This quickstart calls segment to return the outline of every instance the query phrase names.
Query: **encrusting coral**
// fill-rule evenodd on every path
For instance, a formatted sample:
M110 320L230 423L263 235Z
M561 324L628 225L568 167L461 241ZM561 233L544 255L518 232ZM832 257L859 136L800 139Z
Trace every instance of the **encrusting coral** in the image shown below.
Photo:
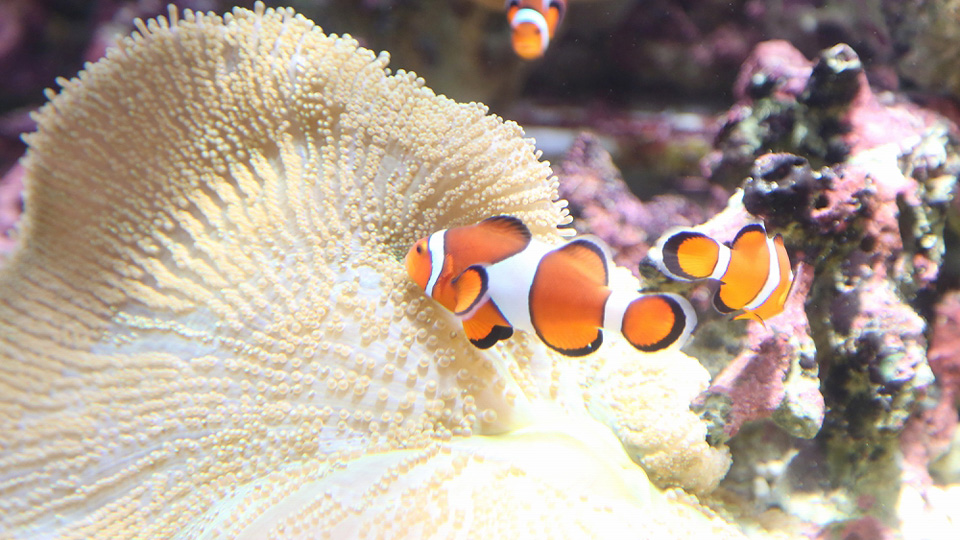
M330 36L290 10L267 10L262 4L221 17L185 12L138 25L139 31L71 81L39 112L25 165L26 207L20 245L0 277L0 536L17 538L228 537L240 538L397 535L451 537L458 531L499 537L597 535L633 528L642 535L732 537L739 533L677 489L666 494L652 486L603 421L613 425L658 482L708 492L729 466L726 450L709 447L688 399L707 384L702 366L681 352L647 358L614 339L584 363L562 358L522 334L487 352L476 351L459 333L459 324L408 281L398 257L415 239L440 228L466 224L500 212L519 216L544 241L560 242L557 226L568 221L553 178L517 125L489 116L480 104L457 104L430 91L411 73L387 74L388 57L359 48L350 38ZM620 386L615 374L641 361L646 382ZM669 416L673 435L654 432L660 416L635 414L634 406L657 408ZM672 378L686 378L681 389L666 388Z
M956 331L960 302L949 290L957 265L950 252L956 241L958 154L956 125L898 95L871 89L854 49L842 44L824 50L813 63L785 41L760 44L738 76L737 98L717 139L717 150L704 161L712 180L740 184L724 209L695 228L713 237L728 238L746 224L762 220L770 232L782 232L794 266L795 280L783 312L761 323L724 320L702 310L696 337L685 349L717 374L694 404L709 423L708 436L712 443L729 441L734 465L713 496L748 531L752 523L797 537L838 538L892 538L896 529L906 538L952 538L958 522L957 435L958 362ZM623 241L622 254L642 253L654 241L635 230L645 217L666 208L662 197L643 202L631 196L601 147L582 135L558 170L561 187L580 230ZM638 266L647 286L672 287L654 265L645 261ZM690 219L698 209L690 200L669 207L675 220ZM703 296L699 287L689 292L695 306ZM610 425L628 424L636 410ZM630 437L619 434L629 452Z
M933 296L946 247L944 232L948 207L960 168L956 128L946 119L893 95L872 92L856 52L843 43L822 51L816 62L809 62L784 42L761 44L740 75L739 104L733 108L720 137L713 170L720 177L752 160L751 172L731 203L781 230L798 263L813 270L812 277L799 276L793 292L804 309L770 331L796 343L788 349L796 359L783 375L773 373L772 382L756 385L755 372L733 365L713 383L740 381L715 390L734 395L734 407L727 427L740 428L745 411L766 413L794 436L816 437L817 445L797 444L775 474L760 483L762 465L749 452L760 445L740 440L740 463L757 462L753 493L792 514L828 527L868 515L884 526L895 526L898 518L905 530L929 519L902 501L921 498L914 473L900 463L900 436L909 417L922 409L935 377L928 360L926 325L921 309ZM782 395L784 401L775 407L753 407L755 398ZM777 389L792 382L801 382L794 397ZM826 486L823 494L809 488L818 482ZM751 355L763 360L765 351L759 346ZM760 155L771 147L783 152ZM728 221L706 225L729 227Z

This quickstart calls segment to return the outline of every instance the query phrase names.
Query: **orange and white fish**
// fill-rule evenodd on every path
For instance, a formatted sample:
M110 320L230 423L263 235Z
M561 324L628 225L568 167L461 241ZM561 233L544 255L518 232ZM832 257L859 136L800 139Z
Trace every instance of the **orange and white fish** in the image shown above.
M407 273L427 294L461 319L466 336L478 348L485 349L511 336L514 328L534 332L550 347L567 356L582 356L595 351L602 343L602 329L619 332L636 348L642 351L657 351L686 340L696 323L696 315L688 301L674 294L640 294L632 290L612 290L608 281L609 259L604 248L593 239L582 237L557 247L535 240L521 220L512 216L494 216L474 225L441 230L416 242L405 257Z
M526 60L531 60L541 57L547 49L566 11L566 0L506 0L507 18L511 26L513 47L517 55Z
M793 273L781 234L769 238L761 223L745 225L728 246L700 232L690 229L674 229L664 234L650 252L650 258L662 272L675 279L687 281L706 279L720 280L721 284L712 302L718 311L725 314L740 310L744 312L735 318L748 318L761 322L782 312L793 282Z

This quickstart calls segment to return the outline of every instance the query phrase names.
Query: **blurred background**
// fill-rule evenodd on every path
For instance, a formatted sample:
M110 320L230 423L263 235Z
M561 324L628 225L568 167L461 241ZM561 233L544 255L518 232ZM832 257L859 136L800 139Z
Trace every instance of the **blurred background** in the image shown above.
M566 16L543 58L526 62L513 53L503 0L291 0L267 5L289 5L330 32L351 34L369 49L390 51L392 68L416 71L433 90L459 101L482 101L495 113L522 124L550 160L567 150L576 132L585 127L598 135L635 193L643 196L686 187L685 179L701 176L700 162L718 128L717 114L730 106L738 69L758 41L785 38L809 58L841 41L856 49L875 89L910 91L947 109L960 84L954 60L960 56L956 10L960 3L913 0L849 0L828 2L808 0L570 0ZM88 61L96 61L117 38L131 33L135 17L146 19L167 12L164 0L1 0L0 5L0 176L6 175L24 150L19 134L34 128L28 113L44 103L43 89L55 86L56 76L72 77ZM174 2L182 9L223 12L235 5L252 7L253 1L191 0Z

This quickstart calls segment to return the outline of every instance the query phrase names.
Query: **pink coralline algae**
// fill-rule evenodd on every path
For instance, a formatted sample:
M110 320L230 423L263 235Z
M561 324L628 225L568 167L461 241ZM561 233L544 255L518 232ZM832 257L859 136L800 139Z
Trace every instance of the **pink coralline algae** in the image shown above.
M780 480L768 478L780 491L760 497L760 504L773 503L787 511L804 506L804 497L791 497L792 490L809 491L809 470L829 481L848 504L840 533L850 536L864 530L888 531L890 517L879 513L896 505L900 482L899 442L919 432L945 445L956 421L954 369L950 354L957 345L935 345L928 356L925 308L936 295L945 254L944 230L960 168L956 128L949 120L891 93L873 93L854 49L842 44L826 50L812 63L785 42L760 44L739 73L736 104L728 111L712 152L702 163L714 185L740 186L725 209L699 226L703 232L728 240L745 223L762 219L770 233L782 233L797 276L784 312L761 324L726 320L704 312L705 287L670 283L673 290L686 290L704 317L689 351L717 373L710 387L693 405L708 423L711 442L723 442L744 432L745 424L767 419L793 437L817 439L786 451ZM570 158L560 169L560 180L581 231L599 233L613 245L636 244L642 252L667 226L696 224L697 213L654 213L652 222L619 218L620 213L641 215L645 205L621 190L586 189ZM649 285L669 286L645 263L639 269ZM928 453L933 442L925 439L904 445L907 458L917 447ZM926 409L927 395L944 395L938 406ZM913 415L927 425L915 428L906 421ZM742 473L726 488L739 492ZM947 343L938 329L934 343ZM753 445L741 442L734 446L747 450Z
M741 75L740 102L730 111L714 152L706 161L716 181L730 183L737 172L746 168L741 208L783 234L799 275L790 302L803 311L789 309L762 328L748 322L744 350L717 378L702 400L704 416L720 424L711 431L715 436L730 437L747 421L768 417L792 434L790 420L803 420L803 415L784 414L779 395L788 395L790 375L819 376L821 394L803 390L792 403L821 406L823 427L816 436L819 452L801 452L789 462L786 477L794 478L792 488L782 487L781 506L805 504L787 496L791 489L804 489L800 471L826 467L833 486L842 486L852 516L868 514L881 521L851 521L850 535L864 527L886 531L901 482L919 481L932 454L946 445L956 421L956 394L951 355L958 348L942 336L949 323L934 332L935 345L928 352L924 308L935 297L946 250L944 231L960 168L954 123L895 95L872 93L854 50L841 44L824 51L813 65L781 43L759 47ZM812 355L786 369L782 336L809 336ZM729 208L711 221L722 221L740 209ZM944 396L934 407L927 407L927 395ZM902 449L907 462L902 473L897 450ZM949 320L948 305L942 304L939 318Z
M960 401L960 292L954 291L945 296L937 305L928 356L929 363L938 383L939 391L932 396L934 404L917 412L908 422L901 437L901 446L908 480L914 482L922 491L933 482L928 471L929 464L947 452L956 432L958 421L958 405Z
M765 325L748 324L743 350L713 380L709 389L697 400L696 407L703 410L723 411L719 424L711 433L713 439L725 441L736 434L745 422L772 417L775 422L792 435L804 438L812 438L819 432L824 416L824 399L820 392L815 358L816 348L810 336L810 330L803 304L813 280L813 268L802 262L796 270L796 279L782 315L771 318Z
M955 179L956 159L950 138L952 126L938 116L913 105L872 95L855 53L847 46L839 45L824 52L810 72L811 76L799 96L772 93L747 107L778 111L792 121L787 132L764 131L764 136L803 151L826 166L815 168L804 158L782 154L758 159L745 185L743 204L748 211L785 231L789 243L802 248L799 257L814 263L816 277L807 304L821 369L829 370L824 386L835 420L852 432L902 428L918 390L931 381L926 355L923 319L905 299L932 290L943 251L944 207ZM742 123L727 131L747 133L753 126ZM838 156L828 149L843 149L842 159L831 165Z

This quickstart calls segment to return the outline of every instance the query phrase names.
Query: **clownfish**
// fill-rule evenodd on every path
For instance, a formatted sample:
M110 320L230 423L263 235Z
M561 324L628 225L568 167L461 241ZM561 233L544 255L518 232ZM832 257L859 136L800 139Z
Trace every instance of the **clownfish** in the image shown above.
M747 318L761 322L782 312L794 278L787 252L780 233L769 239L762 223L745 225L728 246L700 232L689 229L674 229L664 234L650 252L650 258L663 273L675 279L687 281L706 279L719 280L721 284L713 299L713 304L720 313L727 314L739 310L744 311L736 319Z
M523 222L516 217L503 215L489 218L474 225L441 230L417 241L406 254L405 265L409 276L428 295L461 319L466 336L478 348L485 349L512 336L514 328L534 332L545 344L564 355L581 356L595 351L602 343L603 329L619 332L636 348L642 351L657 351L686 340L696 323L696 315L688 301L674 294L640 294L634 291L610 289L608 281L609 258L603 246L593 239L582 237L557 247L535 240Z
M507 18L511 27L513 48L517 55L526 60L531 60L541 57L546 50L566 10L566 0L506 0Z

